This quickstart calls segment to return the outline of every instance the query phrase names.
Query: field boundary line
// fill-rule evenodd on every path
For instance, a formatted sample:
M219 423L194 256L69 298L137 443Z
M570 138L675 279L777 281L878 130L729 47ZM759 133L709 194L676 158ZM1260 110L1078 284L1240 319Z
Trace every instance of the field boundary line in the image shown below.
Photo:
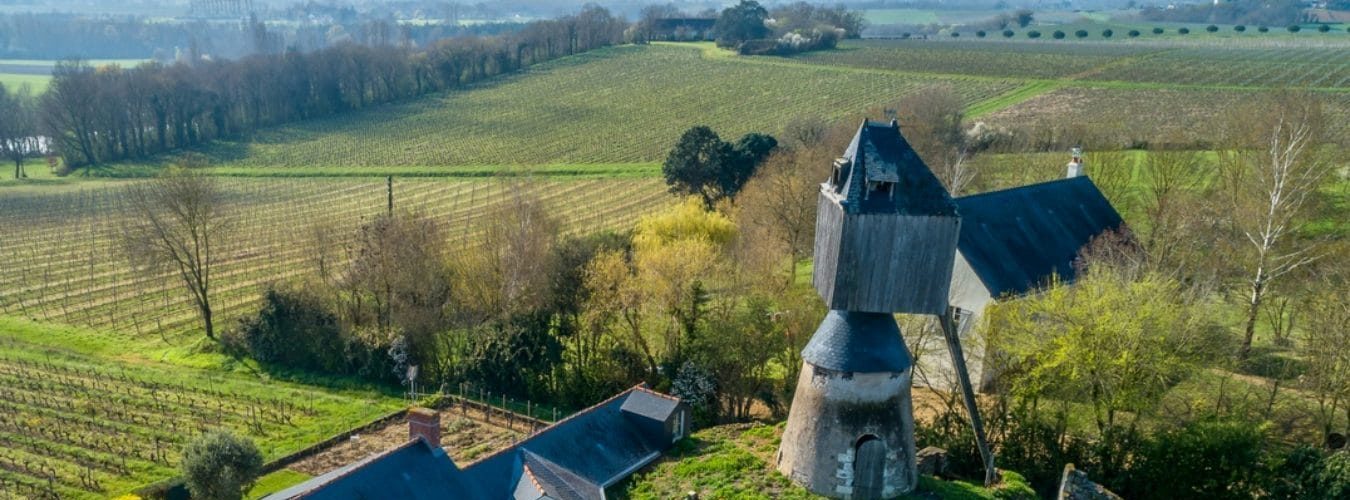
M1081 80L1091 76L1099 74L1108 69L1131 64L1154 58L1165 53L1180 50L1179 48L1173 48L1169 49L1162 49L1140 54L1135 54L1113 59L1109 61L1084 71L1063 77L1064 80Z
M970 119L977 118L1020 104L1038 96L1060 89L1063 85L1057 82L1041 81L1034 81L990 98L970 105L966 109L966 117Z

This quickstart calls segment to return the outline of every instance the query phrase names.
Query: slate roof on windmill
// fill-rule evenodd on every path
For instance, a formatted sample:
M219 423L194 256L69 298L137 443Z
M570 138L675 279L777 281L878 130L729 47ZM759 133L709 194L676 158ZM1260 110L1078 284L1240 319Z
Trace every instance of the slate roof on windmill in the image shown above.
M802 352L803 359L815 366L837 371L874 373L879 372L901 373L911 366L911 356L903 341L900 331L893 315L888 313L869 313L833 310L829 312Z
M1076 278L1075 262L1081 249L1097 236L1107 231L1121 230L1123 219L1088 177L1081 176L963 197L956 200L962 219L958 249L993 297L1023 294L1046 284L1054 275L1069 283Z
M844 198L841 202L849 213L897 213L909 215L952 215L956 213L956 207L950 195L900 132L897 122L884 123L864 120L845 152L831 183L835 192ZM893 183L893 190L883 196L867 193L866 183Z

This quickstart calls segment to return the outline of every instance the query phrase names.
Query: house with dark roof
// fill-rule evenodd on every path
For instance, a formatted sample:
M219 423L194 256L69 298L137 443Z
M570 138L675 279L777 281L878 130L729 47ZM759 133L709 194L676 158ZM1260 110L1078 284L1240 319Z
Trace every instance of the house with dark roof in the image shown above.
M994 373L987 369L981 340L975 336L975 325L987 305L996 301L1024 296L1048 285L1054 280L1071 284L1077 277L1076 263L1082 249L1097 236L1124 228L1123 219L1092 181L1083 174L1079 153L1076 149L1074 159L1068 166L1068 176L1064 179L956 198L957 207L962 219L950 289L949 305L958 309L959 330L966 353L971 379L981 385L987 384ZM945 388L953 386L955 377L947 355L921 356L920 364L930 385ZM942 339L937 338L933 347L940 350Z
M439 444L439 422L430 433L410 417L410 441L401 447L363 460L267 497L274 500L295 498L344 500L386 498L441 498L473 500L604 500L606 489L659 458L671 445L689 433L689 406L678 399L639 385L568 417L516 443L461 468L454 464Z

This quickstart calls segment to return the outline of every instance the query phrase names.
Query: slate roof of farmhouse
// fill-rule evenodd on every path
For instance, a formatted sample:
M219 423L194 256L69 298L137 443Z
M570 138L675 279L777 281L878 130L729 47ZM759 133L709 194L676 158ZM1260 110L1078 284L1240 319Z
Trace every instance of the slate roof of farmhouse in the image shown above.
M508 498L524 481L555 498L566 499L601 498L602 490L657 458L670 444L663 434L651 433L648 426L641 425L640 418L663 423L678 409L678 399L651 391L639 385L555 424L548 429L465 467L465 474L484 486L489 498ZM492 478L511 478L504 481Z
M962 197L955 200L962 220L958 249L993 297L1023 294L1047 284L1055 274L1068 283L1077 278L1074 263L1083 247L1100 234L1122 228L1123 219L1087 176L1070 178Z
M320 476L268 497L272 499L299 498L333 500L380 498L420 499L445 498L480 500L526 499L581 500L602 499L604 488L626 477L657 458L671 444L664 425L681 407L677 398L658 393L639 385L560 421L506 448L459 469L443 451L417 438L397 448Z
M803 351L803 359L815 366L837 371L854 372L902 372L910 366L911 360L893 315L884 313L872 313L832 310L828 314Z
M433 446L421 439L414 439L395 449L364 459L269 496L268 498L302 498L320 500L379 498L396 498L413 500L446 498L445 491L461 492L461 498L483 498L481 490L464 476L443 449Z
M837 184L833 185L835 192L843 196L842 203L849 213L900 213L910 215L953 215L957 207L944 187L903 136L896 121L886 123L864 120L845 152L844 159L848 160ZM895 183L893 193L885 195L875 192L865 196L867 182L882 182Z

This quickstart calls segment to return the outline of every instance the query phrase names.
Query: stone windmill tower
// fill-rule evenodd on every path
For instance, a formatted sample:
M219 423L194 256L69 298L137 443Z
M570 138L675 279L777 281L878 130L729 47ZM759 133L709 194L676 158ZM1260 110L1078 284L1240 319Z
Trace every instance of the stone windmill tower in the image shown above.
M778 470L814 493L835 498L868 499L892 497L911 491L916 483L913 414L911 396L912 364L893 313L942 314L946 309L960 223L952 198L899 132L898 124L864 121L842 158L835 161L831 178L820 187L815 241L814 284L830 311L803 352L803 364L777 461Z

